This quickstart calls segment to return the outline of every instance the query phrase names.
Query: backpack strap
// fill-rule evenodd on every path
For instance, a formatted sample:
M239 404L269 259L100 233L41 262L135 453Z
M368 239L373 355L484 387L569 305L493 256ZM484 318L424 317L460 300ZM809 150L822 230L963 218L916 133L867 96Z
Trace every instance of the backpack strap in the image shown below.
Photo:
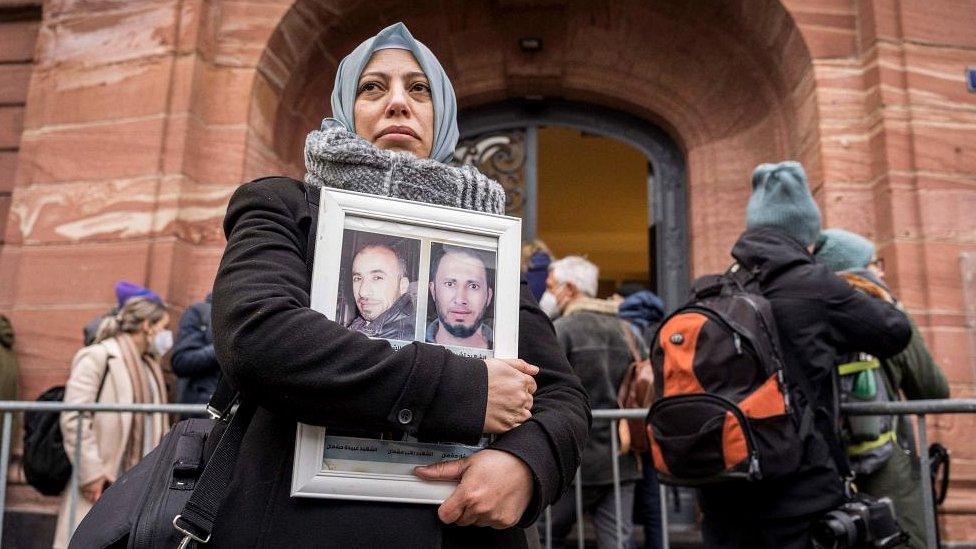
M806 401L808 407L813 414L814 426L824 438L833 461L845 483L845 490L849 498L852 494L851 485L854 475L834 421L827 415L827 411L817 407L816 402L812 397L816 394L807 376L802 371L792 372L791 378L796 380L797 389ZM731 280L744 292L761 294L757 287L758 281L758 271L746 269L736 261L726 272L724 276ZM834 418L840 418L837 395L838 379L836 367L831 371L834 407ZM785 371L786 365L785 361L783 365Z
M638 363L643 360L637 347L631 325L628 321L621 320L620 322L621 330L628 348L633 362Z

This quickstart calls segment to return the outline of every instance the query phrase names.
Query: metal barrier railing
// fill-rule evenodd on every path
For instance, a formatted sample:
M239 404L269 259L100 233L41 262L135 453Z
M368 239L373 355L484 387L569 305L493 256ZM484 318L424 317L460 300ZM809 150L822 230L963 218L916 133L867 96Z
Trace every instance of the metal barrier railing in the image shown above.
M934 547L936 543L936 528L929 471L928 441L925 417L930 414L947 414L976 413L976 399L949 399L847 404L841 405L842 412L849 415L917 415L919 458L921 462L923 499L925 506L925 525L928 547ZM0 401L0 412L3 416L0 434L0 518L5 514L5 500L14 413L32 411L62 412L66 411L127 413L206 414L206 405L154 404L102 404L68 405L58 402ZM625 510L621 508L620 477L618 460L612 459L612 467L617 547L622 549L629 540L623 540L621 518ZM623 419L643 419L646 415L647 409L592 410L594 421L611 421L611 432L617 432L617 421ZM578 470L575 484L578 548L583 549L585 542L582 506L582 484ZM74 517L78 494L77 475L73 469L69 493L69 520L72 532L77 522ZM548 508L545 515L546 549L552 549L551 514ZM81 436L76 438L73 450L74 464L81 461ZM663 542L667 547L667 519L662 496ZM619 450L616 437L611 437L611 453L616 456ZM76 421L80 433L83 417L79 415ZM3 521L0 519L0 545L3 537ZM146 426L148 440L151 421L147 421Z
M976 413L976 399L947 399L943 400L925 400L865 403L850 403L841 405L841 412L848 415L917 415L918 445L921 475L921 487L925 509L924 514L927 547L935 547L937 538L931 482L929 471L928 441L925 417L930 414L959 414ZM617 421L624 419L643 419L647 413L647 409L592 410L593 421L610 421L610 433L617 433ZM617 541L617 548L622 549L628 541L621 539L622 519L620 504L620 478L618 461L613 459L613 479ZM579 549L583 549L585 543L583 524L582 501L582 491L579 472L577 472L575 483L577 523L577 544ZM662 496L661 502L662 530L664 534L663 545L668 547L665 501ZM546 520L546 549L552 549L550 521L549 514L547 509ZM613 455L617 455L618 449L615 437L611 437L612 444L611 451Z

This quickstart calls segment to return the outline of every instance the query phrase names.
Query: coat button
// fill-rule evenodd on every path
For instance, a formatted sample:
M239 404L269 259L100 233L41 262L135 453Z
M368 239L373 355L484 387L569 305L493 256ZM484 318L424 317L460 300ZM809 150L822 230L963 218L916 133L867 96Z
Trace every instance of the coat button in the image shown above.
M413 418L412 411L409 409L401 409L398 414L398 421L402 424L406 425L411 423Z
M675 345L681 345L684 341L684 339L683 334L679 333L675 333L670 336L670 342Z

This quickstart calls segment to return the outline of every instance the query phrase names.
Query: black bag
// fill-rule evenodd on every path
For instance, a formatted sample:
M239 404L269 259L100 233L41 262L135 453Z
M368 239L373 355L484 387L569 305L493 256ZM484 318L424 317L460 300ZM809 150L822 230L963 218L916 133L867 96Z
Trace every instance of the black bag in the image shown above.
M42 494L52 496L62 494L70 478L72 467L65 452L59 421L60 414L56 412L42 411L29 411L24 414L24 442L22 464L27 482ZM47 390L37 398L37 402L63 402L65 386L56 386Z
M69 548L105 548L172 549L176 547L189 547L191 542L205 543L209 538L218 509L226 494L243 437L255 409L241 402L233 412L238 397L223 380L209 405L217 419L193 418L181 421L165 435L158 446L108 488L78 526L69 543Z
M27 482L42 494L55 497L63 492L71 477L72 467L64 448L63 437L60 427L60 413L53 411L29 411L24 414L24 442L22 464ZM62 402L65 394L65 386L56 386L47 390L36 399L37 402ZM96 400L100 399L108 371L106 363L106 369L102 376Z
M786 475L796 470L802 451L800 432L804 414L794 397L795 385L784 370L775 323L769 302L759 294L748 292L742 280L732 273L702 277L694 283L690 300L663 321L654 340L651 358L655 381L655 401L648 413L647 420L654 464L665 484L693 486L737 479L754 481Z

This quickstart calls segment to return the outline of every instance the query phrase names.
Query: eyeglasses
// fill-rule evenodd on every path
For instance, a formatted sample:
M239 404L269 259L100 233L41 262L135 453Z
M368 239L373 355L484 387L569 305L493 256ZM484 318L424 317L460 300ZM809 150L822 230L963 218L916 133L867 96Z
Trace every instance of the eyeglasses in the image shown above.
M885 266L884 259L879 257L872 260L869 264L869 266L872 266L881 271L885 271Z

